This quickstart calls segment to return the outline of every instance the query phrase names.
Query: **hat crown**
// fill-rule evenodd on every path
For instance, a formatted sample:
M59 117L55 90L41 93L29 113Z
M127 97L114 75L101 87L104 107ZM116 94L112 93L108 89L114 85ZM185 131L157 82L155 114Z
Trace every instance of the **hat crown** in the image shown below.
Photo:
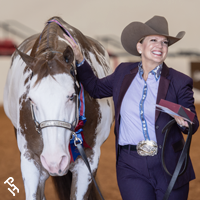
M157 32L161 34L164 34L169 35L168 28L168 24L167 20L163 17L159 16L155 16L153 17L149 20L146 22L144 23L148 26Z

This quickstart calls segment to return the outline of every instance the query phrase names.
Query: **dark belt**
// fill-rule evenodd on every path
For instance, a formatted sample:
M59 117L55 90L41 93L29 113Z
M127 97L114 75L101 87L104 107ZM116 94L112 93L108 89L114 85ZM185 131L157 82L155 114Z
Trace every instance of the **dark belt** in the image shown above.
M137 151L136 147L138 146L136 145L125 145L123 146L119 145L121 149L124 149L129 150L129 147L131 151Z

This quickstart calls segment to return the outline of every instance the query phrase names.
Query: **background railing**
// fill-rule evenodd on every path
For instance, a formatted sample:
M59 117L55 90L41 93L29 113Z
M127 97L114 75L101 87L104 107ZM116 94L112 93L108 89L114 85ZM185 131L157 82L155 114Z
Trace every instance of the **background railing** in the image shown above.
M13 35L18 37L23 40L24 39L25 39L30 36L37 33L36 31L29 27L15 20L5 20L7 21L0 22L0 27L2 30L2 37L6 38L12 34Z

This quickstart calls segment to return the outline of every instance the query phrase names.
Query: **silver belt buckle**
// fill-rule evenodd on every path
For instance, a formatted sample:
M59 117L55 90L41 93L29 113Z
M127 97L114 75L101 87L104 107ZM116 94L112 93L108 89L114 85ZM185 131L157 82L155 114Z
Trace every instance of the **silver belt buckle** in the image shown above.
M149 140L144 140L140 142L139 142L136 148L137 149L137 153L142 156L153 156L157 154L158 148L157 143L155 141Z

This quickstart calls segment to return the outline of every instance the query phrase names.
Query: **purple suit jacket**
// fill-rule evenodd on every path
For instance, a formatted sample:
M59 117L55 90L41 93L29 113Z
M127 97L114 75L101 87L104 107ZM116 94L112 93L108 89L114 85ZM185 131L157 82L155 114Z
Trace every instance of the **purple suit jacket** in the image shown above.
M115 130L114 130L116 137L116 155L118 158L118 140L119 136L120 114L121 103L126 92L138 71L138 63L123 63L118 66L113 74L101 79L95 76L89 64L86 61L82 66L77 68L78 76L79 81L81 82L88 93L94 98L101 98L113 96L113 98L115 109ZM194 103L193 93L192 89L193 85L193 80L189 77L184 74L166 66L164 62L159 85L157 97L157 103L159 103L160 99L165 99L172 102L179 104L189 109L195 113L195 117L193 127L194 134L198 128L199 124L196 113ZM184 144L184 142L180 127L176 123L170 130L165 148L165 159L166 165L170 173L172 174L175 168L182 149ZM155 127L158 146L161 150L163 142L164 136L162 132L163 127L173 118L165 113L156 110L155 121ZM174 187L176 189L187 183L191 180L195 178L193 169L190 159L188 165L186 172L178 178ZM171 178L168 174L164 172L166 180L169 182Z

